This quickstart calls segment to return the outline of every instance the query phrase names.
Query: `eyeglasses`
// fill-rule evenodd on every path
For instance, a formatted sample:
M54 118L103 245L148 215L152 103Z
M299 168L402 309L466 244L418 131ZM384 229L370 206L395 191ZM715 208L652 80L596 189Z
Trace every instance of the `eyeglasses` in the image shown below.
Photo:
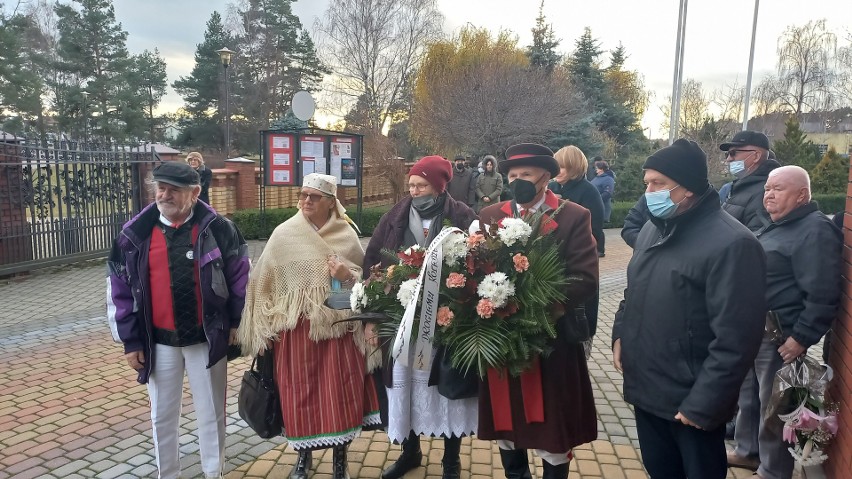
M734 157L737 153L744 152L755 152L758 150L729 150L725 153L726 158Z
M322 198L330 198L331 196L320 194L311 194L300 192L299 195L299 199L302 201L309 200L313 203L319 202Z
M427 189L430 185L430 184L426 183L428 184L408 184L408 189L411 190L423 191Z

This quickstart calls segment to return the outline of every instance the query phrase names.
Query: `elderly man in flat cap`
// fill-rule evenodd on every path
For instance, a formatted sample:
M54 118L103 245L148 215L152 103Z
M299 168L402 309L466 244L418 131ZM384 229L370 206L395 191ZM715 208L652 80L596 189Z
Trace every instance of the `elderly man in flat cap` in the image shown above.
M478 438L497 441L507 479L527 479L531 477L526 449L536 449L542 460L545 479L566 479L573 447L596 440L597 434L597 420L583 344L575 340L569 340L557 324L558 336L553 342L553 352L518 378L490 371L480 391ZM541 212L549 217L556 226L552 232L560 242L559 252L570 276L575 280L565 289L567 303L554 306L553 310L574 314L576 308L596 292L598 285L598 256L592 231L589 211L577 204L560 200L547 187L549 180L559 174L559 166L548 147L530 143L511 146L497 168L507 176L514 199L483 208L480 213L482 224L490 224L503 218Z
M150 400L154 445L160 478L180 477L179 429L184 373L189 377L198 428L202 471L205 477L221 478L224 461L225 438L226 356L230 345L234 344L244 304L249 265L246 243L235 225L198 199L201 190L199 174L185 162L165 162L152 171L157 200L125 225L115 240L108 262L109 274L107 285L108 316L114 339L123 343L126 362L137 374L137 382L147 384Z

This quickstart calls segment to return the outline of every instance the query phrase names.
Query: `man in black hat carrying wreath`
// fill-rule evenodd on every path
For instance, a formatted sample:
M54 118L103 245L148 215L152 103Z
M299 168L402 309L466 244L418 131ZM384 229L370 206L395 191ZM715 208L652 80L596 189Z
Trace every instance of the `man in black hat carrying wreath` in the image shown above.
M644 165L645 197L651 218L640 231L627 272L627 287L613 326L613 357L616 368L624 373L624 399L635 407L636 424L644 466L654 478L724 479L726 475L725 422L732 416L741 382L755 359L764 330L766 261L761 245L749 230L721 209L718 194L708 182L706 156L695 142L681 139L649 156Z
M597 424L594 402L582 343L568 341L560 333L553 343L553 352L519 377L510 377L505 381L484 381L480 389L478 438L497 441L507 479L527 479L531 477L526 449L536 449L542 460L545 479L567 479L572 448L597 439ZM541 145L527 143L512 146L506 152L506 158L497 165L500 173L507 175L514 200L497 203L483 208L480 213L481 224L487 225L504 218L540 212L550 217L556 228L552 232L560 242L560 255L567 269L566 273L576 279L566 289L567 303L553 306L554 314L560 316L566 312L570 314L596 291L598 284L598 259L595 240L592 235L589 211L577 204L560 200L547 187L549 180L559 174L559 167L550 149Z

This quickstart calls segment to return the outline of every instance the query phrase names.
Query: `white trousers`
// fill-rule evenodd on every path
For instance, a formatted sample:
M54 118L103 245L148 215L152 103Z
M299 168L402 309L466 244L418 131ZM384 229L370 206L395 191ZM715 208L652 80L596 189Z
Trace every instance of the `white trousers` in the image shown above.
M221 477L224 463L225 435L225 401L227 378L227 359L223 359L209 369L205 368L208 361L208 343L203 343L186 347L174 347L156 344L154 368L147 384L150 400L154 447L160 479L172 479L180 477L179 424L181 411L184 371L188 377L196 415L197 433L199 439L202 471L206 477Z
M555 466L570 462L569 454L571 451L559 453L555 453L539 449L535 449L536 454L544 461ZM498 447L505 450L514 450L515 448L513 441L505 440L496 440Z

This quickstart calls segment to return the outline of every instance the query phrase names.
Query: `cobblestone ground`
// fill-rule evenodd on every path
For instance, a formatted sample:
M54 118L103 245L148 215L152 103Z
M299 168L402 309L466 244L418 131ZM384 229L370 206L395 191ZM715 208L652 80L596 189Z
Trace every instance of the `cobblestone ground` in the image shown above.
M104 314L105 265L101 261L51 271L0 284L0 473L0 478L156 477L146 391L123 361L120 346L112 342ZM621 397L621 377L611 364L609 348L612 319L625 285L625 270L631 251L620 239L618 230L607 230L607 256L601 260L601 304L598 332L589 364L599 416L599 440L575 450L576 460L571 463L571 477L618 479L647 477L641 463L633 413ZM286 478L296 454L281 440L261 440L238 417L236 403L240 378L249 365L245 358L230 363L227 408L227 478ZM366 433L350 446L350 472L353 478L374 479L399 455L399 447L389 445L384 432ZM463 477L478 479L503 477L498 451L492 443L466 438L462 444ZM180 438L184 477L200 476L198 447L191 401L186 390ZM406 475L410 479L441 478L442 440L424 441L424 466ZM314 454L313 478L330 478L332 453ZM732 469L728 478L750 477L750 471ZM251 242L251 256L259 256L263 243Z

